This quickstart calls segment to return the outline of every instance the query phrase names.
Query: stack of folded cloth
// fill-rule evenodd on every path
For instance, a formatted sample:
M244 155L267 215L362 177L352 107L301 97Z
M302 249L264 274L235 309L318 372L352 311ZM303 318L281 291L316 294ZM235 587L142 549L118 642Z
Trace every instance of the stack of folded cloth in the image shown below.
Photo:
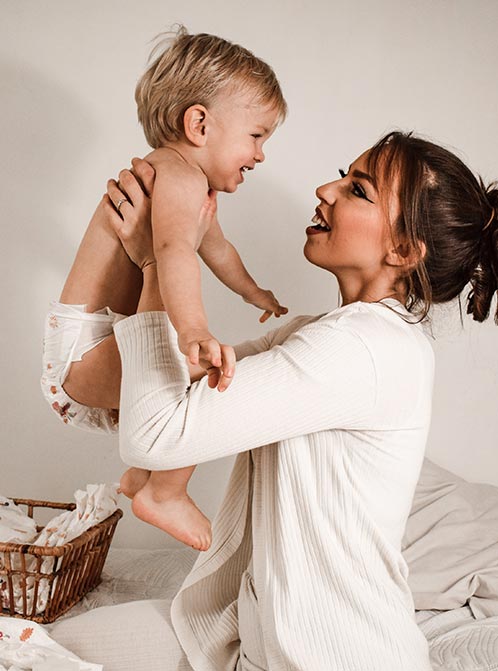
M34 520L30 517L10 499L0 496L0 542L8 542L35 545L45 547L55 547L69 542L93 526L101 522L117 510L118 484L90 484L84 490L76 490L75 495L76 509L59 514L47 523L41 532L37 532ZM49 593L48 581L42 579L39 584L36 608L36 613L41 614L45 609ZM13 575L14 608L18 612L22 612L22 591L19 576ZM10 608L9 590L6 579L0 575L0 604L2 608ZM28 576L26 590L29 610L31 609L34 589L34 579ZM53 567L54 557L47 557L42 560L41 571L50 575ZM21 567L21 558L19 554L11 553L11 568L18 571ZM27 572L36 570L36 558L31 555L25 555ZM4 568L4 554L0 552L0 569Z

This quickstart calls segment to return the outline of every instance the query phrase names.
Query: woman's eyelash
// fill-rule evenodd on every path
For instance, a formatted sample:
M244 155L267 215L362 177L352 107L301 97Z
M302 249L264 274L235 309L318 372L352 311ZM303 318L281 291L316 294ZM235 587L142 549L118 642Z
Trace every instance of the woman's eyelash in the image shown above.
M352 189L352 193L358 197L364 198L367 200L369 200L364 189L363 188L359 183L355 182L352 183L353 188ZM347 174L344 170L340 168L339 171L341 178L346 178Z
M353 188L352 192L359 197L364 198L368 200L366 193L361 185L355 182L353 182Z

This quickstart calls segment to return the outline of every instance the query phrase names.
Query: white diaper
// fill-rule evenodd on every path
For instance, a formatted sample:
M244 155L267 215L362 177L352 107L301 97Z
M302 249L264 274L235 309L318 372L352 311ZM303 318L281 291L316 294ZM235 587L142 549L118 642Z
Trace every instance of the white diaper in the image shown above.
M87 313L84 305L68 305L52 301L45 322L43 357L43 370L41 380L42 392L52 408L63 422L91 431L116 432L118 428L118 411L113 409L93 408L80 404L67 395L62 386L67 376L72 362L81 361L84 354L96 346L112 333L114 324L126 316L115 313L107 307L92 313Z

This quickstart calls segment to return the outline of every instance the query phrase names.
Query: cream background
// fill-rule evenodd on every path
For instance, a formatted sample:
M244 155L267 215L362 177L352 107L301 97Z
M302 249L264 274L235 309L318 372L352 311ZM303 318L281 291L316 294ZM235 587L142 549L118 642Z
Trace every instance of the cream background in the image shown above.
M52 414L39 392L42 323L49 299L58 296L85 227L109 177L147 149L136 119L133 91L148 54L152 37L175 22L184 22L191 32L212 32L243 44L271 63L279 77L290 107L289 119L267 144L267 162L252 174L233 197L221 196L221 222L254 276L290 306L292 314L325 312L337 306L337 286L322 272L308 265L302 255L304 232L315 206L314 187L332 178L383 133L395 127L415 130L459 150L461 156L486 179L498 177L497 90L498 42L498 4L492 0L438 0L358 2L229 0L175 2L168 0L128 1L0 0L0 22L2 157L1 168L3 303L1 404L3 433L0 462L0 493L12 496L70 500L73 491L91 481L116 481L121 470L116 440L65 428ZM435 325L437 369L433 422L427 454L441 465L471 479L498 484L496 397L498 389L497 327L491 322L476 326L465 317L462 329L456 308L437 317ZM257 312L204 273L205 300L214 332L230 343L263 333ZM224 460L199 466L192 481L191 494L211 518L220 502L232 460ZM163 534L136 521L128 513L119 526L116 545L155 548L176 543Z

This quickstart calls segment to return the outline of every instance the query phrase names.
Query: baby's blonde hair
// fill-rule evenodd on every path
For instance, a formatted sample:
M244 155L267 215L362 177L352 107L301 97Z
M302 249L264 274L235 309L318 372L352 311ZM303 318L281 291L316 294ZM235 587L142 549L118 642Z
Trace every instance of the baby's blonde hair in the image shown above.
M232 91L249 90L255 92L255 103L267 105L277 110L280 122L284 121L287 111L287 106L275 74L271 67L244 48L214 35L206 34L190 35L184 26L180 26L174 34L162 40L153 50L149 59L150 65L137 84L135 94L139 120L143 127L146 138L150 146L157 148L180 138L184 130L183 119L185 111L194 104L202 104L208 109L222 90Z

